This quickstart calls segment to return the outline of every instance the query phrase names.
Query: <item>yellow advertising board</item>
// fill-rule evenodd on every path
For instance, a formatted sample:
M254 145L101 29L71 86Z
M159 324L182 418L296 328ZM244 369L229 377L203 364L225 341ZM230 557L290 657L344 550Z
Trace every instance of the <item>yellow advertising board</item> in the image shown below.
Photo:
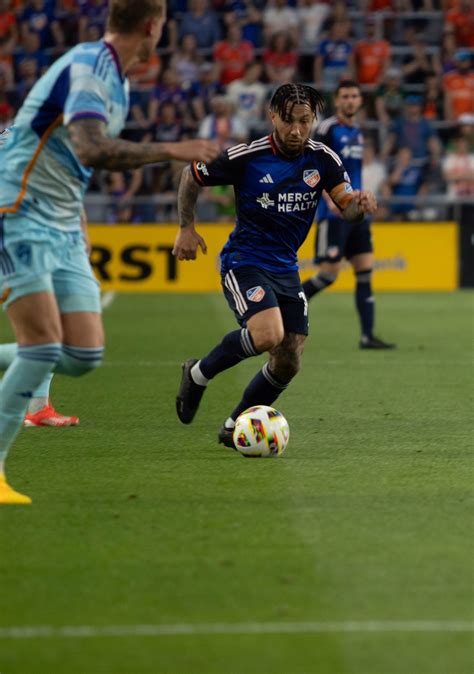
M178 261L171 253L178 227L174 225L147 225L125 226L91 225L90 231L93 248L91 260L96 275L104 291L110 290L134 292L204 292L220 290L219 253L232 229L232 225L212 224L199 224L198 229L208 245L208 252L205 256L199 251L197 260L190 262ZM442 223L385 223L372 225L375 255L374 289L379 290L452 290L458 287L458 225L450 222ZM302 280L314 273L312 262L314 246L314 230L301 248L299 256ZM352 289L354 283L352 270L345 267L334 287L335 292Z

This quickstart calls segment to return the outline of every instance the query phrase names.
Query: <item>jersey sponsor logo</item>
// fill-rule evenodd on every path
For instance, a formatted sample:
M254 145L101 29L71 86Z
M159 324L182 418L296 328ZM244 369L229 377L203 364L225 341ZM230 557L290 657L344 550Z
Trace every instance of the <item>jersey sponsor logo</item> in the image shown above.
M315 187L320 180L320 172L316 169L312 169L308 170L305 170L303 174L303 179L306 184L311 187Z
M318 195L317 191L310 191L312 192L280 193L278 195L278 207L277 205L278 212L287 212L285 213L300 211L308 211L316 208L318 200Z
M256 287L251 288L246 291L246 295L248 300L254 302L259 302L264 298L265 294L266 294L264 289L260 286L256 286Z
M196 163L196 170L202 173L203 175L208 176L209 176L209 172L205 163L201 161L200 161Z
M274 183L273 179L271 175L272 174L267 173L266 175L262 177L259 181L259 183Z
M275 204L274 200L270 199L269 193L263 193L261 198L257 198L257 202L263 207L261 208L267 209L271 206L274 206Z

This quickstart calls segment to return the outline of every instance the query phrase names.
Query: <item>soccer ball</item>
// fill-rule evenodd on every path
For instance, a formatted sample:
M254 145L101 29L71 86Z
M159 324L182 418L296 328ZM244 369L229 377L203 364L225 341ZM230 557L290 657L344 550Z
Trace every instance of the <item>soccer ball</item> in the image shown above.
M247 457L278 457L284 452L289 440L289 426L284 416L274 408L263 405L257 405L246 410L237 418L233 435L234 444L237 450Z

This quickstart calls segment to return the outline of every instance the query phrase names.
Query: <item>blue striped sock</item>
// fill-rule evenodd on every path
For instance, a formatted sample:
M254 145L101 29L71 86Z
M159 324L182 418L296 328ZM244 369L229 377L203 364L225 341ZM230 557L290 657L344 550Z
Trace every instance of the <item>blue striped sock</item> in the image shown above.
M34 392L54 368L61 354L61 346L58 342L38 345L18 347L17 353L3 379L0 388L0 462L5 459L9 449L21 428L29 401L33 396Z
M222 342L218 345L205 357L199 363L199 368L205 378L209 380L216 376L219 373L239 363L240 361L249 357L259 355L253 343L249 330L245 328L228 333L223 339Z
M89 347L77 347L63 344L59 361L54 372L71 376L80 376L100 366L104 352L104 347L91 348Z
M17 353L17 343L8 343L6 344L0 344L0 371L6 371L13 361ZM49 392L51 384L53 378L53 374L48 374L37 389L36 388L33 394L33 398L49 398Z

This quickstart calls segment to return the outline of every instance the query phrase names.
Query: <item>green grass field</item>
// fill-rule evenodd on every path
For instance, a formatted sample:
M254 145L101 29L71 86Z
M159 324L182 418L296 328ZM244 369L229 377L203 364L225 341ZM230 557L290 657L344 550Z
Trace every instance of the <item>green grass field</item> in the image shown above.
M311 331L301 372L277 404L289 421L292 439L282 459L249 461L216 444L216 432L263 359L249 360L213 381L194 423L186 428L175 418L174 403L183 358L204 355L235 323L221 296L120 295L104 315L109 345L104 368L81 380L55 379L52 396L59 410L81 416L78 429L25 429L12 451L7 467L11 484L33 497L32 507L3 507L0 512L0 673L10 674L473 674L473 647L472 505L473 293L378 295L378 333L400 345L396 352L360 352L357 347L357 320L349 294L326 294L310 305ZM11 337L3 316L0 325L3 342Z

